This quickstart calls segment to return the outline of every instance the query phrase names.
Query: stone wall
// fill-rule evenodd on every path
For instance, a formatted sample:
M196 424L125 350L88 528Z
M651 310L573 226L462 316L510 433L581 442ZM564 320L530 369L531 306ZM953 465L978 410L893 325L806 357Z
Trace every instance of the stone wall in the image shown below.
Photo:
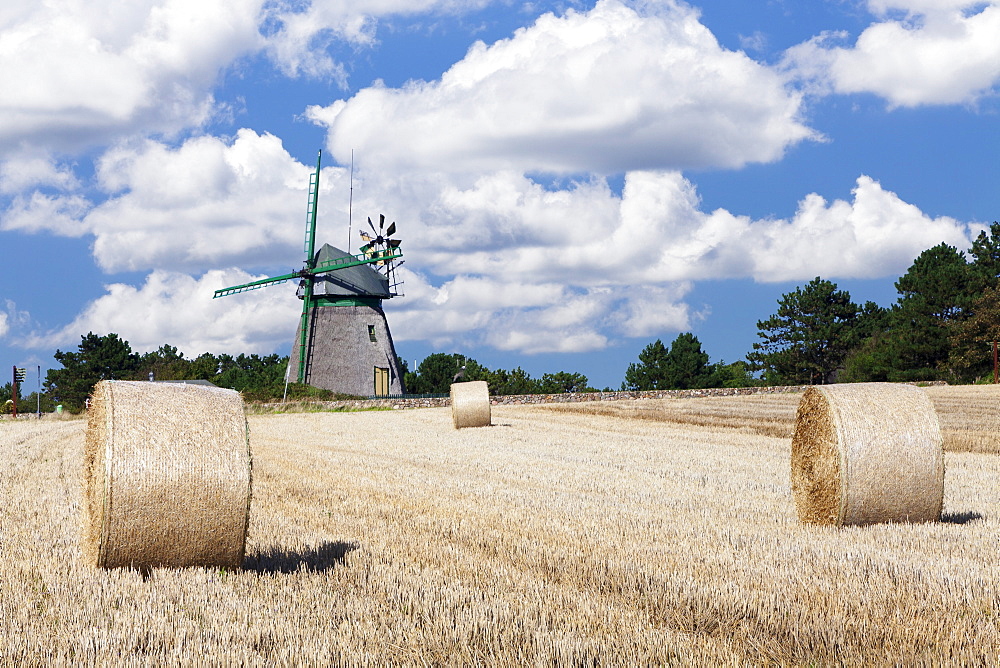
M808 386L768 386L763 387L729 388L710 388L694 390L615 391L605 392L491 396L491 404L496 405L526 405L552 403L655 399L676 399L721 396L736 396L756 394L778 394L803 392ZM351 410L379 408L404 409L439 407L450 406L450 397L435 398L375 399L321 402L309 402L309 406L329 410L341 408ZM260 404L263 410L273 409L280 410L282 403ZM911 383L921 385L947 385L944 381Z
M735 396L755 394L801 393L809 386L769 386L764 387L730 388L711 388L696 390L675 390L629 391L493 396L490 401L494 405L527 405L551 403L655 399L676 399L721 396ZM382 409L407 409L451 406L449 397L434 398L376 399L333 401L321 401L253 404L263 412L286 410L299 406L322 410L345 409L349 410ZM923 386L938 385L948 385L943 381L910 383ZM18 419L31 419L35 417L35 413L19 414ZM11 419L10 415L0 415L0 420Z
M806 386L780 386L774 387L724 388L712 388L696 390L671 390L574 393L492 396L490 401L494 405L522 405L595 401L604 401L679 398L691 398L717 396L733 396L755 394L793 393L804 391ZM339 408L352 409L381 408L403 409L437 407L445 407L450 405L450 397L441 398L377 399L319 402L310 402L310 406L331 410ZM260 405L262 409L280 409L281 403Z

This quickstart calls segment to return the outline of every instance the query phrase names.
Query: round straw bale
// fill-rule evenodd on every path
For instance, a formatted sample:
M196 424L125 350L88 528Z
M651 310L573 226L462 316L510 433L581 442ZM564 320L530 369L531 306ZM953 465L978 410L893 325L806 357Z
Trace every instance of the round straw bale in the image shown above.
M799 520L804 523L835 525L859 525L884 522L922 522L939 520L943 505L944 462L941 433L933 405L925 392L914 386L885 383L859 383L811 387L806 390L798 408L791 453L791 483Z
M89 411L84 458L85 493L84 552L89 563L102 568L129 567L141 568L201 566L240 567L244 557L251 491L251 463L247 422L241 396L235 391L199 385L121 381L102 381L95 386Z
M450 392L453 420L455 428L491 426L491 407L488 386L485 381L471 381L451 384Z

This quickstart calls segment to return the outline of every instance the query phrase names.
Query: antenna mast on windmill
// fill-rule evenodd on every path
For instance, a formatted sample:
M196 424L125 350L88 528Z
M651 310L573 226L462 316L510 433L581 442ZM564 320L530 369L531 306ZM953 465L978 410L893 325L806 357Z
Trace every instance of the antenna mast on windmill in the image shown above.
M297 293L303 304L286 377L291 378L294 364L296 381L341 393L362 396L379 396L404 393L402 374L381 304L382 300L401 295L394 271L401 263L400 240L391 238L396 230L395 222L384 227L385 216L381 215L377 232L369 217L368 222L376 236L362 232L363 245L359 254L353 255L325 243L317 253L315 239L321 156L320 151L315 172L310 175L304 247L305 259L303 270L215 291L214 298L235 294L297 279L299 283Z

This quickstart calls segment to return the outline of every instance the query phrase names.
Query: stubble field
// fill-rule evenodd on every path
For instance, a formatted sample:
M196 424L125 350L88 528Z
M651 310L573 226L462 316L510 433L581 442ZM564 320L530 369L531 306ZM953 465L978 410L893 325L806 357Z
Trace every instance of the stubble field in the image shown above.
M0 663L13 664L491 665L592 664L993 664L1000 653L1000 600L997 394L995 388L932 388L946 440L945 514L942 523L834 529L799 525L789 489L789 449L798 395L494 407L492 428L453 430L449 409L250 416L255 488L244 569L155 569L146 575L130 570L96 571L80 561L81 465L84 420L0 422Z

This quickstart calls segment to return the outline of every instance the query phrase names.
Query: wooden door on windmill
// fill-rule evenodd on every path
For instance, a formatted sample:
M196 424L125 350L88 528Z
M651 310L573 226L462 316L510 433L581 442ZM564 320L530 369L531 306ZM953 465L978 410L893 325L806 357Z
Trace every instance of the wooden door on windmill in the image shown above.
M374 394L377 396L385 396L389 394L390 382L389 368L374 367L374 384L375 390Z

